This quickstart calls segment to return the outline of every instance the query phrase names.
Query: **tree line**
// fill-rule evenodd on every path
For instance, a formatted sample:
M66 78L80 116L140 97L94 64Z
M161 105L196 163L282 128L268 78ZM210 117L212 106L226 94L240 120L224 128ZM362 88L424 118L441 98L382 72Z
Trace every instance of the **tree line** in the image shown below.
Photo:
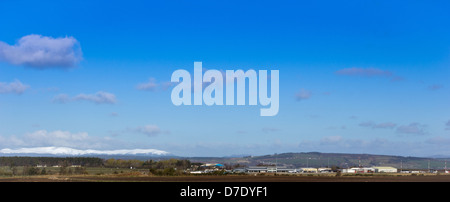
M108 159L104 161L104 166L110 168L134 168L155 169L161 169L172 168L176 170L183 170L191 167L191 162L188 160L171 159L165 160L161 160L157 161L153 160L149 160L143 161L131 159L132 160L116 159Z
M183 160L173 159L154 161L156 160L148 160L144 161L132 159L127 160L121 159L104 159L93 157L0 157L0 166L8 167L7 172L0 169L0 175L35 175L58 174L62 175L81 174L88 174L85 167L97 167L112 168L116 169L120 168L135 169L147 169L151 175L179 175L183 174L183 171L191 167L192 163L188 160ZM46 167L51 167L53 166L58 166L59 170L56 174L54 169L46 169ZM78 165L75 167L71 167L74 165Z
M188 160L171 159L158 161L152 160L148 160L144 161L132 159L128 160L120 159L103 159L95 157L19 157L0 157L0 166L7 166L11 167L18 166L35 166L39 165L46 166L56 166L56 165L65 167L73 165L79 165L85 167L97 167L120 168L146 168L163 169L168 168L181 169L181 170L189 168L191 166L191 162Z

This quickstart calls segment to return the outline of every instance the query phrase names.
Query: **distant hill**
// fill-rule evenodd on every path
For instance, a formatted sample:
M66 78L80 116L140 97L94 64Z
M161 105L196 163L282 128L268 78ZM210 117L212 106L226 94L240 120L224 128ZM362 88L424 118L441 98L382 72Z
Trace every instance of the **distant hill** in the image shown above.
M450 158L432 158L410 157L383 155L361 154L329 153L309 152L304 153L285 153L273 155L253 156L234 158L213 158L201 157L186 158L194 162L218 162L228 164L255 165L273 165L293 167L336 167L343 168L361 166L389 166L406 169L428 169L428 164L430 165L430 169L444 169L446 161L450 161Z
M362 154L330 153L311 152L295 153L283 153L274 155L248 156L210 157L186 157L176 156L169 153L157 150L117 150L105 152L100 152L93 150L83 153L77 150L66 148L58 148L59 153L41 152L49 150L54 151L54 148L40 148L39 152L31 153L14 153L4 149L0 151L0 156L23 156L46 157L62 157L66 156L73 157L96 157L104 159L114 159L161 160L173 158L190 160L191 162L208 163L219 163L231 165L251 166L260 165L274 165L292 167L298 168L303 167L335 167L342 168L362 166L366 167L377 166L389 166L406 169L445 169L445 161L450 161L450 158L442 158L442 156L430 157L410 157L386 155Z

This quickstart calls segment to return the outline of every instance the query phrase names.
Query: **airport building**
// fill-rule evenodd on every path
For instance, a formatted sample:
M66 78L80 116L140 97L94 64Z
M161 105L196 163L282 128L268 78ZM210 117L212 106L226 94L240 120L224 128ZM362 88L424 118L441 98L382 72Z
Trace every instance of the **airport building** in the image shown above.
M355 167L351 168L343 169L340 171L343 173L374 173L375 171L375 169L370 167Z
M236 171L241 172L245 170L245 172L250 173L295 173L300 172L296 169L283 167L269 166L252 166L243 170L243 169L236 170Z
M397 173L398 171L398 169L393 167L374 167L376 173Z

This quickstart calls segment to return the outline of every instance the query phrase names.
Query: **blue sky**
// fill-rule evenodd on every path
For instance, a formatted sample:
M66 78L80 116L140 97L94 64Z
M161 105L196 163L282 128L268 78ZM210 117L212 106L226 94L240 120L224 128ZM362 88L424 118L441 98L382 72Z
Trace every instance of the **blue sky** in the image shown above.
M158 1L114 1L0 1L0 148L68 147L81 150L156 149L182 156L223 156L239 154L259 155L286 152L330 152L387 154L411 156L450 155L450 22L449 3L445 1L293 1ZM259 117L259 106L174 106L170 99L171 87L169 83L172 72L184 68L192 73L194 61L202 61L205 69L232 70L280 70L280 111L275 117ZM49 57L38 55L39 51L46 48ZM144 83L147 89L137 88Z

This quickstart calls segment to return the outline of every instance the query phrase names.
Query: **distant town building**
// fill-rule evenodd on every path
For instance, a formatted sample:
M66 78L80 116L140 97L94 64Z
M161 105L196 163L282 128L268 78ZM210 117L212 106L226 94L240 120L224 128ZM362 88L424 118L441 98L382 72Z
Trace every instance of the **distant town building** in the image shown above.
M268 168L264 166L253 166L249 167L246 169L248 173L264 173L268 172Z
M317 169L319 173L331 173L334 171L330 168L319 168Z
M318 169L316 168L300 168L301 172L304 173L318 173Z
M398 171L398 169L393 167L374 167L376 173L397 173Z
M246 168L244 172L251 173L298 173L299 171L299 170L292 168L281 167L273 166L251 166L247 168ZM234 169L239 172L243 172L243 170L242 169L238 169L240 170Z
M243 173L247 172L247 169L245 168L236 168L235 170L234 168L232 172L235 173Z
M341 172L344 173L374 173L375 171L375 169L370 167L353 167L355 168L342 169Z

